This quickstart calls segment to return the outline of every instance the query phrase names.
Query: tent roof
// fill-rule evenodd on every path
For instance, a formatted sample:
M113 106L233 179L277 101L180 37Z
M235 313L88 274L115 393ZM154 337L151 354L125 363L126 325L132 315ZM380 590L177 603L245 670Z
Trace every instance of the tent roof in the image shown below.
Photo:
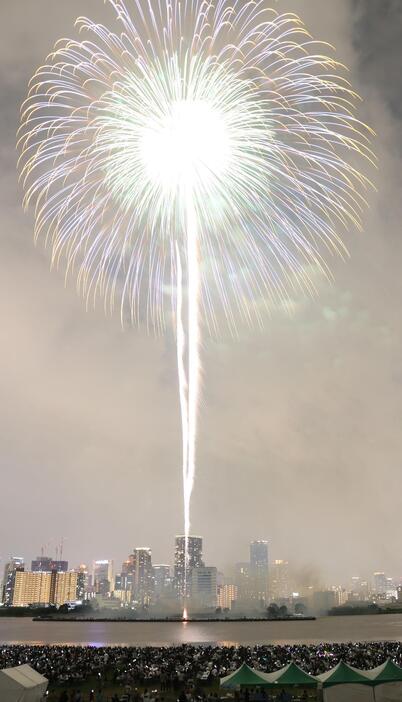
M228 688L232 688L240 686L250 686L266 684L265 677L263 673L250 667L244 662L237 670L220 680L220 686Z
M334 685L346 683L355 683L370 684L371 681L368 677L365 671L361 671L341 661L332 669L320 675L316 676L316 679L322 683L324 687Z
M370 678L370 680L376 683L379 682L383 682L402 681L402 668L398 666L391 660L387 658L387 661L373 669L365 671L365 675Z
M266 673L252 668L245 663L232 673L221 679L220 686L227 688L234 688L242 686L262 686L273 687L298 685L305 687L313 687L320 683L325 687L342 684L355 683L370 685L395 681L402 681L402 669L389 659L385 663L371 670L365 671L355 668L342 661L329 671L315 677L308 674L293 662L282 668L272 673ZM20 666L19 668L9 669L0 672L18 671L29 666ZM31 669L29 669L43 680L47 680Z
M283 686L290 685L288 686L297 685L307 687L317 687L317 679L307 673L294 663L293 662L272 673L264 674L264 676L270 684Z
M47 685L47 679L25 663L24 665L11 668L7 668L0 671L0 676L3 677L3 681L5 682L4 677L6 678L11 686L27 689L35 688L42 685ZM2 687L0 679L0 689Z

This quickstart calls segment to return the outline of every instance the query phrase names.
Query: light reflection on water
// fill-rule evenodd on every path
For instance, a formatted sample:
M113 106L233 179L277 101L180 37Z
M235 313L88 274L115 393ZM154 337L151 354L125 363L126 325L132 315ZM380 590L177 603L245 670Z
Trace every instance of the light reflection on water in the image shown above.
M86 645L99 646L108 645L159 646L178 645L186 643L205 645L220 645L224 646L266 644L317 643L324 641L333 642L394 640L402 641L402 614L373 615L346 617L326 617L315 621L263 622L110 622L35 622L26 618L0 618L0 643L26 643L34 645Z

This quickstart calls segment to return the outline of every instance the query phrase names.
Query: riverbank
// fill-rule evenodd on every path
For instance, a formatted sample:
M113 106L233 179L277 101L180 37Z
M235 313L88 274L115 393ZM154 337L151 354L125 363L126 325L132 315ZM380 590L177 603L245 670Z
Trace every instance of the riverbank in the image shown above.
M41 615L36 617L32 617L32 621L39 622L91 622L126 623L139 623L157 624L182 623L186 624L199 623L227 623L256 622L278 622L315 621L317 617L311 616L305 616L266 618L251 618L247 617L235 618L167 618L143 618L143 619L132 617L105 617L101 616L87 617L81 617L72 615L52 616L54 615L47 616Z

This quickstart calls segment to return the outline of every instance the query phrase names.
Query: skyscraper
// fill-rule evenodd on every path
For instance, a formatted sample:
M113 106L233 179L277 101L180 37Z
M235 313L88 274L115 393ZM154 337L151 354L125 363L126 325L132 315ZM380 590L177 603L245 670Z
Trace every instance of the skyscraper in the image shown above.
M190 578L192 569L205 566L202 559L202 537L192 536L188 536L187 571L187 588L185 584L186 548L185 547L185 536L179 534L175 540L174 576L175 591L178 598L181 599L190 595Z
M52 579L51 584L50 599L50 603L59 606L69 602L75 602L77 599L77 595L79 580L79 574L74 571L65 572L61 571L53 571L51 574Z
M373 576L374 586L374 592L377 594L385 594L387 590L387 578L384 572L380 571L382 572L376 571Z
M86 565L81 563L75 570L77 574L77 600L82 601L87 598L90 586L90 582L91 578Z
M130 605L132 601L133 597L133 586L134 576L133 572L127 572L122 569L122 572L115 575L114 586L114 597L120 599L122 604L126 605Z
M51 600L52 573L48 571L38 571L34 572L21 570L16 572L15 577L15 582L12 602L13 606L19 606L40 605L45 606L50 604Z
M69 602L77 601L78 573L73 571L68 572L56 571L23 571L21 570L16 572L13 599L13 606L46 605L50 604L59 606Z
M269 593L271 601L276 601L290 597L291 591L289 573L289 563L285 560L274 560L270 569L270 593Z
M233 605L238 599L238 586L231 582L226 582L218 586L217 597L217 605L223 609L231 609Z
M262 603L266 603L268 600L268 541L257 540L250 543L250 574L252 599L257 600Z
M147 607L151 604L153 596L153 579L152 556L151 548L146 547L136 547L133 552L133 561L134 565L133 580L133 593L132 591L133 600L139 607Z
M15 576L17 571L24 571L24 559L21 557L12 557L9 562L5 563L3 582L3 586L2 601L5 606L11 606L13 603L14 590L15 582Z
M104 595L108 595L112 589L113 575L113 561L109 560L98 560L93 562L93 581L95 594Z
M121 573L122 575L133 574L135 570L135 557L134 553L133 553L128 556L127 560L124 561L122 565Z
M237 587L238 593L238 598L241 602L243 606L247 602L251 599L251 595L250 564L249 562L240 562L235 564L235 583Z
M217 567L212 567L200 566L192 568L190 577L191 589L191 595L192 605L202 610L205 609L216 608L217 604Z
M172 584L171 569L169 565L163 564L155 564L153 567L154 589L155 598L157 601L171 594Z

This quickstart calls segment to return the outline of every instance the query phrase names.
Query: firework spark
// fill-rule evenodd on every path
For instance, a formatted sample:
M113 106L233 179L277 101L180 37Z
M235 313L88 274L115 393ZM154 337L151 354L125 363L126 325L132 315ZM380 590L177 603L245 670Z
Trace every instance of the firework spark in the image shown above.
M168 309L176 318L178 368L183 436L183 476L185 535L190 533L190 502L194 479L200 373L201 327L217 334L223 321L235 332L238 319L261 326L266 309L304 290L314 292L312 269L329 277L328 257L347 253L340 234L351 225L360 227L368 180L359 170L359 162L374 159L370 150L370 130L355 117L356 94L344 76L343 66L327 55L329 48L312 40L298 16L265 9L263 0L126 0L105 0L115 8L119 30L113 31L82 17L77 20L79 30L87 35L80 41L62 40L35 74L22 109L22 123L19 134L20 171L25 190L24 206L35 205L35 239L42 235L51 248L54 266L64 260L66 276L74 276L89 305L101 296L110 312L118 300L122 319L143 320L158 331L166 327Z

